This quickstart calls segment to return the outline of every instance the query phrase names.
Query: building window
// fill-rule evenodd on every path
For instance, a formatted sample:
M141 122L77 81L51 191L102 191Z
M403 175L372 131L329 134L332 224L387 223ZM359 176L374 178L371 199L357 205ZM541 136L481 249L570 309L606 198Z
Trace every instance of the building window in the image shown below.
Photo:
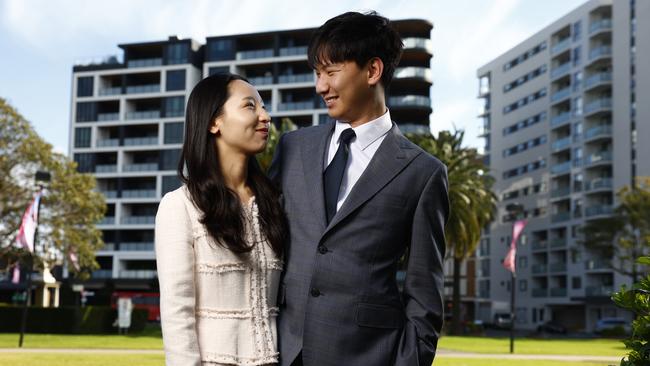
M582 97L576 97L572 99L574 100L573 101L572 105L573 109L573 115L576 116L581 116L583 112L583 102Z
M180 117L184 115L184 96L177 97L169 97L165 98L164 103L164 117Z
M519 288L520 292L523 292L527 291L527 280L523 279L521 280L519 280Z
M573 49L572 59L573 61L573 66L577 66L580 65L581 59L581 47L579 46Z
M166 91L172 91L185 90L186 73L185 70L171 70L167 71L166 80Z
M90 153L75 153L74 156L74 160L77 164L77 171L83 173L94 172L94 154Z
M236 51L235 50L235 39L219 39L217 40L209 40L206 47L207 49L207 61L213 61L234 60Z
M573 24L573 40L574 42L578 41L581 37L582 29L581 25L581 21L578 21Z
M178 165L181 149L175 149L171 150L161 150L161 165L160 170L176 170Z
M519 268L527 268L528 261L526 256L523 256L519 257Z
M178 43L174 44L169 44L166 49L166 64L168 65L189 63L189 44L185 43Z
M572 277L572 289L579 289L582 287L581 284L581 277Z
M582 82L583 76L582 70L578 72L574 73L573 78L573 83L572 88L573 86L573 92L575 92L579 91L582 86Z
M218 67L210 67L208 73L210 76L212 75L225 73L229 73L230 71L230 67L228 66L222 66Z
M91 143L91 128L89 127L86 127L82 128L75 128L75 139L74 146L77 148L85 148L90 147Z
M77 80L77 97L84 97L93 96L93 85L94 77L90 76L88 77L79 77Z
M162 179L162 193L163 195L180 187L181 186L181 182L178 177L179 176L173 175L171 176L163 176Z
M173 122L171 123L165 123L164 128L164 144L174 144L183 143L184 122Z
M82 122L97 121L97 106L95 102L77 102L76 119L77 122Z

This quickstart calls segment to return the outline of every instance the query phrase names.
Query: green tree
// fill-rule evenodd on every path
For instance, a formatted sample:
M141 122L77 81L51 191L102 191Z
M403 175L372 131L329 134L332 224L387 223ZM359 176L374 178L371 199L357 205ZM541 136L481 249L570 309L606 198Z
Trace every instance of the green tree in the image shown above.
M282 134L286 132L292 131L297 129L296 125L288 118L283 118L280 125L279 129L275 127L275 124L271 123L271 125L269 133L267 146L264 152L258 154L256 157L263 171L267 172L271 164L275 149L277 145Z
M476 149L463 147L464 130L455 130L454 132L444 131L439 132L438 136L407 134L408 138L426 151L438 158L448 167L449 197L451 209L449 220L445 230L448 252L453 259L452 333L459 334L462 330L462 325L460 321L460 274L462 265L466 259L474 253L480 240L482 229L492 221L496 207L496 197L491 190L494 179L487 174L487 168Z
M650 364L650 276L646 276L637 283L636 282L630 290L626 286L622 286L621 290L612 296L612 300L620 307L633 312L636 317L632 324L632 332L631 336L623 341L627 349L630 350L627 356L621 360L620 366L637 366ZM641 265L650 265L650 257L640 257L634 263Z
M619 204L614 211L614 216L589 221L582 229L583 237L581 242L585 247L598 254L603 258L611 258L611 268L618 272L631 278L633 283L637 282L639 275L639 269L636 259L650 250L650 177L638 178L633 187L624 187L617 194Z
M49 268L62 264L71 252L76 255L82 271L81 277L87 276L87 271L98 267L95 258L95 253L103 244L100 231L94 225L102 218L106 207L103 195L95 190L95 178L90 174L82 174L77 172L75 163L62 154L53 152L52 146L43 140L23 117L3 99L0 100L0 260L8 265L25 258L26 253L24 249L16 247L15 243L22 216L37 189L34 183L35 172L39 170L49 171L52 180L47 184L46 193L42 199L39 221L39 235L34 257L35 268L42 269L46 264ZM78 272L69 260L69 269L74 273Z

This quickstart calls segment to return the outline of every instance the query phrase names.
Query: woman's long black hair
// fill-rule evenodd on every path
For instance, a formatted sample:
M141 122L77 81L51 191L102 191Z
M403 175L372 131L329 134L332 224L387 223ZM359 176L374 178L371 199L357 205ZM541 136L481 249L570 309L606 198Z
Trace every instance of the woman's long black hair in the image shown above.
M249 253L253 248L245 241L244 220L242 205L237 194L226 186L219 161L215 134L209 132L212 122L223 113L223 107L229 96L228 85L235 80L247 80L235 74L216 74L201 80L193 89L188 100L185 121L185 136L177 172L181 180L187 187L194 204L203 212L201 223L205 225L210 235L221 245L238 254ZM255 157L250 157L248 165L248 184L254 193L259 212L260 228L275 253L281 255L288 228L285 217L279 202L279 192L262 171Z

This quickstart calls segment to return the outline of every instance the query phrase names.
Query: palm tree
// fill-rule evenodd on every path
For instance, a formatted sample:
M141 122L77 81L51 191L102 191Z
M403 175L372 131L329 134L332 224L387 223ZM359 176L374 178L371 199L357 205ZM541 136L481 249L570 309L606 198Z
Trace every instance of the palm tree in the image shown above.
M494 179L487 174L487 169L476 149L463 147L464 130L454 130L454 132L444 131L439 132L438 136L407 134L408 138L422 148L442 161L448 168L449 196L451 209L448 223L445 229L448 250L446 254L453 257L453 285L452 308L452 333L457 334L461 333L460 312L460 273L463 262L475 251L480 240L482 229L492 221L496 207L496 196L491 190Z

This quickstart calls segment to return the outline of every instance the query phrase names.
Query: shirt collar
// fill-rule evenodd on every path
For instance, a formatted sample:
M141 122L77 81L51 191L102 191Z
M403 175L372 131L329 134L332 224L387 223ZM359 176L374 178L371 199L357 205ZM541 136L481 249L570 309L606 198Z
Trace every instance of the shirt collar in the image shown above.
M365 123L353 129L356 135L356 140L352 143L356 143L363 151L374 142L388 132L392 127L392 121L388 109L383 115L374 120ZM336 121L334 133L332 139L338 143L342 131L351 127L349 123Z

